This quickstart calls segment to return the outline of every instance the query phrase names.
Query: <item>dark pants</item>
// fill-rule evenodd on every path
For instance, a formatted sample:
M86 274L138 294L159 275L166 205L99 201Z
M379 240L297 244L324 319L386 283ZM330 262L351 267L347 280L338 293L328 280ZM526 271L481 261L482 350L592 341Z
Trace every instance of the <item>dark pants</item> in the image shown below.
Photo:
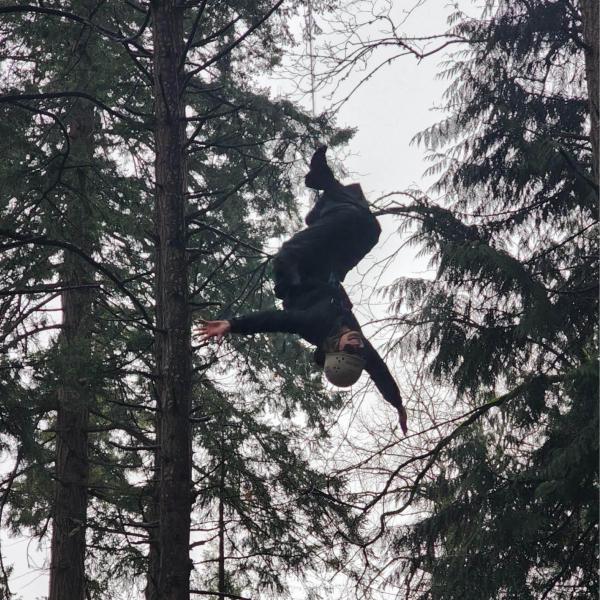
M381 230L376 218L367 211L359 208L349 207L335 210L321 217L314 223L296 234L283 244L274 260L275 295L279 298L284 298L296 287L302 285L311 280L328 281L332 278L341 282L349 271L361 261L364 257L377 243Z

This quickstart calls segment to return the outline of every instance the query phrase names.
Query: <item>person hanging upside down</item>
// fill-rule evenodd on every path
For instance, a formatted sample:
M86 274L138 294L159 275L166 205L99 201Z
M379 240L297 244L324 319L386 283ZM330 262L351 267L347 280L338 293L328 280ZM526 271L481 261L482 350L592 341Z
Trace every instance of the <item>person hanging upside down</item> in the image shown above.
M298 289L307 283L315 280L337 282L342 282L349 271L359 263L378 241L381 229L366 200L359 184L343 185L336 179L326 160L327 146L321 146L313 153L309 171L305 177L305 184L312 189L323 191L305 220L307 226L284 243L274 259L273 266L276 296L284 301L287 296L296 294Z
M285 297L283 310L271 310L253 313L226 320L203 321L197 329L201 342L213 339L219 341L227 334L251 335L255 333L280 332L297 334L317 348L314 354L315 362L322 367L329 382L338 387L352 386L359 378L363 370L367 371L384 399L398 411L401 428L406 435L407 429L407 416L398 387L383 360L363 334L359 324L352 311L352 305L343 287L339 283L333 285L326 282L313 281L310 285L296 287L294 294Z

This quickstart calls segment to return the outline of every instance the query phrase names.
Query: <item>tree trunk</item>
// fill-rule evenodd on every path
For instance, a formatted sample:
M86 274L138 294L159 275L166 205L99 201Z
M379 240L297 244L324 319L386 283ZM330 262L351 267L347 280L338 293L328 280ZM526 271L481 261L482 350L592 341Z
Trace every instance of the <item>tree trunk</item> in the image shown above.
M185 247L186 243L185 209L186 171L184 147L185 135L184 108L182 100L183 4L175 0L154 0L152 4L153 22L156 163L155 221L157 238L156 279L157 347L156 351L160 400L159 404L160 432L159 551L160 555L159 596L161 600L189 600L190 561L189 556L191 494L191 427L189 418L191 407L191 325L188 298L188 278Z
M218 511L219 543L218 570L218 592L224 594L229 591L226 586L225 555L225 525L224 502L223 498L225 491L225 466L223 452L223 447L221 444L220 488Z
M49 600L84 600L86 596L85 568L89 465L88 456L88 418L93 385L90 376L92 364L93 293L89 287L76 288L94 282L94 273L88 264L72 253L67 251L64 256L60 282L71 289L62 292L62 329L58 343L60 383L57 392L56 484L53 510L49 591ZM95 246L92 186L89 181L94 150L95 111L93 105L84 100L77 100L68 112L68 130L70 142L70 154L66 166L71 167L62 176L70 183L70 191L65 194L66 206L63 225L64 238L91 256ZM88 52L91 30L85 26L74 43L73 51L72 84L82 91L89 91L93 79L93 69Z
M89 380L91 356L91 340L93 322L92 293L88 287L62 292L63 327L59 342L61 383L58 391L56 455L56 485L52 528L49 600L84 600L86 590L84 567L86 544L86 519L88 499L88 418L92 384ZM71 161L74 166L73 195L67 209L65 231L67 239L91 255L93 244L89 238L93 223L88 180L88 168L93 155L94 108L88 103L78 101L71 113L69 132L71 147ZM90 284L93 280L93 273L83 261L72 253L65 251L61 283L66 287Z
M160 549L158 536L159 532L158 528L152 528L148 530L150 536L147 569L145 593L145 600L159 600L158 591L160 568ZM147 522L155 522L159 521L160 465L160 452L154 451L154 475L151 484L151 494L146 515ZM156 443L160 445L160 437L159 432L160 422L156 419Z
M599 143L599 100L600 96L599 73L600 67L599 54L600 36L599 13L599 0L581 0L581 8L583 24L583 35L586 46L585 56L586 74L589 100L591 129L590 133L593 155L594 182L598 185L600 164Z

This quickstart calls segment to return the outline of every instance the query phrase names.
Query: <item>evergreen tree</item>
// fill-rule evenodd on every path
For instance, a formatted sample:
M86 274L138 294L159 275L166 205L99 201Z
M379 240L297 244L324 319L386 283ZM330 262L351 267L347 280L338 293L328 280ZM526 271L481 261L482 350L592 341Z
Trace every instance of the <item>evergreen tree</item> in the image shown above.
M447 94L448 118L416 137L433 151L436 162L431 171L443 173L436 189L445 199L445 205L422 196L413 205L389 209L417 223L413 239L430 252L438 270L434 282L403 279L393 288L400 310L397 322L412 329L409 345L429 357L429 374L441 384L451 382L458 394L458 406L467 411L462 424L448 431L425 456L403 508L414 503L427 514L408 527L394 529L390 544L394 552L407 556L406 598L519 598L593 598L597 596L598 481L598 344L596 322L598 307L597 181L597 115L590 117L590 107L584 50L589 48L580 4L539 0L491 3L478 21L457 12L451 34L468 40L469 48L451 59L444 74L453 80ZM399 570L390 580L400 582L404 573Z
M89 500L80 519L79 534L87 527L87 548L80 545L72 564L80 574L84 550L87 554L85 587L89 595L101 598L132 576L148 575L147 598L155 597L160 565L157 450L161 439L154 400L162 393L153 355L153 282L150 274L153 243L150 202L154 149L149 127L153 48L148 44L149 12L133 4L73 3L68 10L20 3L2 12L6 37L15 42L1 104L8 133L3 139L8 159L3 168L2 227L7 326L21 313L22 331L8 331L3 341L7 352L5 385L6 429L18 459L7 497L13 530L28 527L42 537L47 531L47 516L54 508L48 469L54 460L56 398L68 372L90 395L78 404L84 419L76 429L87 438L87 486L79 486ZM268 67L278 52L275 33L285 23L260 28L260 49L233 43L271 7L231 5L185 11L186 47L199 65L221 56L186 82L187 187L184 204L185 258L181 264L192 282L186 313L211 306L225 314L244 304L258 307L265 304L262 283L266 266L263 240L281 234L295 211L288 166L314 137L335 133L324 120L316 123L288 102L274 101L252 84L250 74ZM193 404L180 423L194 428L198 454L210 463L216 435L235 455L226 457L230 479L256 489L252 502L239 493L227 503L239 515L247 514L245 540L255 557L246 564L253 575L230 585L257 584L284 589L286 570L315 565L315 552L347 518L344 510L317 493L322 487L342 485L314 469L302 452L304 443L324 435L326 397L314 380L304 348L288 343L289 364L271 356L279 341L257 344L239 342L249 356L222 363L227 369L240 368L247 383L248 405L240 408L238 394L215 393L206 372L216 358L203 352L196 358ZM71 280L62 281L56 263L63 259L85 269L84 284L92 283L94 325L78 338L87 348L83 379L72 368L85 356L56 339L45 340L38 335L51 327L36 309L47 305ZM93 149L87 145L85 166L79 158L70 169L70 119L83 108L94 114ZM74 237L80 220L70 223L67 208L82 210L70 175L79 172L86 180L93 218L84 231L92 245ZM197 464L201 477L190 494L198 498L199 516L208 514L224 500L205 484L211 468ZM270 478L261 466L249 468L251 457L234 448L253 443L266 442L264 462L287 474L282 481ZM264 424L274 408L291 416L298 407L307 413L310 430ZM289 547L266 571L260 557L272 552L270 535L289 536ZM231 437L214 430L227 414L250 425ZM270 530L253 525L270 505ZM270 495L289 497L288 510L277 509ZM73 53L73 40L83 40L84 63ZM95 75L83 85L76 75L84 70ZM34 289L43 299L26 308ZM302 519L295 518L294 503L300 504ZM34 64L34 69L18 69L20 62ZM313 522L311 536L303 534L308 522ZM23 368L32 380L23 386ZM148 558L143 547L149 543L152 549ZM168 543L173 532L163 527ZM239 30L226 24L239 21Z

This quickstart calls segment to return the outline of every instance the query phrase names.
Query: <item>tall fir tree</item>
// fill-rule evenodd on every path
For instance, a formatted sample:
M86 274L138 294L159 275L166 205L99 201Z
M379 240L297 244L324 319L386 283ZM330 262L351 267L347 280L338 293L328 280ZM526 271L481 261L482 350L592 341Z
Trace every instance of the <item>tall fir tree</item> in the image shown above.
M453 79L446 96L449 117L415 138L428 147L436 162L430 172L442 174L436 189L446 201L437 203L422 195L414 204L389 209L414 224L413 241L429 251L438 270L434 281L402 279L391 288L399 309L397 324L410 329L406 347L429 358L429 374L438 383L455 387L464 416L459 426L450 425L422 462L403 507L415 505L426 514L406 527L392 528L388 542L393 554L405 556L406 569L396 571L389 581L405 586L407 598L472 599L595 598L598 592L597 559L598 529L598 340L597 336L598 244L597 113L596 85L589 77L598 70L585 13L582 4L539 0L490 3L480 20L456 12L451 36L465 39L469 47L449 60L444 76Z
M146 6L74 3L66 10L23 2L2 13L6 36L15 42L2 99L3 124L14 123L3 140L9 161L3 166L2 245L6 326L19 313L22 330L8 330L2 341L7 352L2 391L6 398L5 430L18 459L6 496L13 530L29 527L42 538L47 531L47 516L54 508L48 468L55 460L57 394L71 379L90 396L76 403L83 419L76 430L87 439L87 473L79 471L83 502L65 518L78 525L67 529L80 543L70 566L86 574L77 592L100 598L120 587L124 578L147 576L146 598L156 598L161 571L161 545L171 541L171 530L163 525L164 542L158 532L160 486L160 418L153 401L162 394L152 350L154 293L151 271L152 246L158 239L152 234L151 194L154 147L151 135L153 49L149 38L150 17ZM288 165L319 135L347 138L346 132L336 132L323 120L316 123L287 101L273 101L266 90L257 90L250 75L270 65L279 52L275 33L285 22L253 30L258 15L267 16L270 6L232 4L229 8L193 7L184 14L186 49L199 65L220 57L188 80L185 142L187 187L182 196L184 253L180 264L193 283L184 313L211 307L226 314L246 305L264 306L264 239L282 234L295 209ZM252 549L245 576L230 584L285 588L285 573L315 565L315 549L325 548L337 527L348 528L345 510L318 493L321 489L342 484L313 468L303 452L303 444L325 435L323 410L340 402L337 396L328 401L313 376L303 347L288 343L289 364L272 358L272 349L281 349L281 339L270 345L241 343L249 357L221 363L243 371L248 402L241 408L238 394L217 393L207 371L216 358L202 351L194 360L195 384L191 410L179 425L193 428L197 454L208 462L197 466L202 477L188 493L198 501L198 519L221 508L245 517L244 544ZM45 323L40 307L67 309L69 295L93 294L94 327L78 336L86 351L78 352L61 341L66 323ZM249 425L224 440L234 455L221 460L237 493L232 496L217 495L206 485L220 412ZM86 121L88 146L73 153L70 122L83 107L95 118ZM309 429L263 423L274 408L290 416L299 408L307 413ZM252 469L250 456L235 447L264 444L265 460ZM86 272L62 281L57 264L63 259ZM258 48L233 43L249 28L261 40ZM89 211L86 229L69 220L67 209ZM271 540L274 535L288 536L286 548L274 561ZM64 289L64 305L50 304L57 290L71 287L72 280L91 288ZM286 475L281 481L262 470L265 463ZM40 338L40 332L63 327L59 338ZM79 203L76 183L85 182L87 201ZM269 529L256 526L265 510L270 510ZM254 500L239 492L239 485L252 486ZM288 508L277 508L272 497L288 498ZM244 573L227 565L234 579ZM179 576L176 583L180 594L186 585ZM74 54L73 40L85 41ZM81 536L87 529L87 546L81 545ZM190 572L188 560L176 566ZM198 581L208 580L200 568ZM299 508L300 520L289 507Z

